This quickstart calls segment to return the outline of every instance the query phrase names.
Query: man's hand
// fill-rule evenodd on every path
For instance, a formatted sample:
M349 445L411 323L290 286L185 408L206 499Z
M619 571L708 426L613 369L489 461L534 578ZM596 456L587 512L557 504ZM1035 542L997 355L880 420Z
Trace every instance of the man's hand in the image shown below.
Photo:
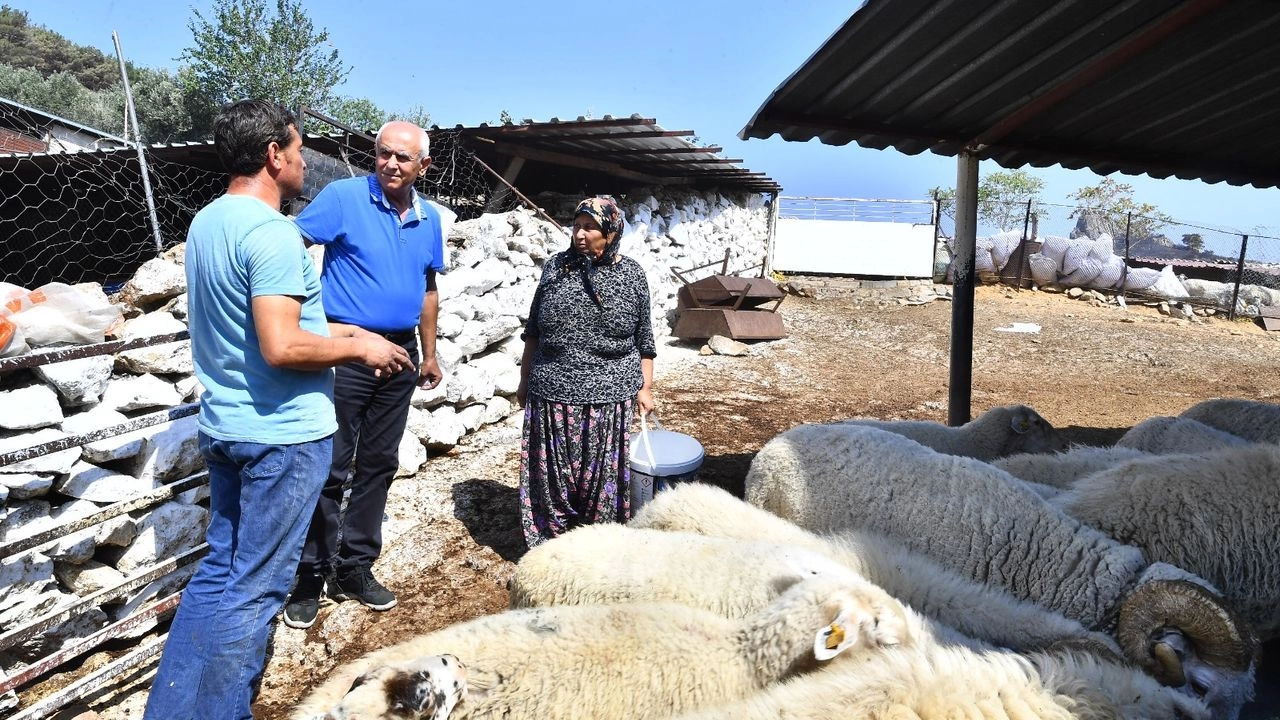
M436 358L432 357L422 361L419 366L419 373L418 386L428 389L433 389L438 386L442 379L443 375Z
M408 354L404 348L373 333L353 336L361 343L362 357L361 362L374 370L375 376L380 377L388 376L413 367Z

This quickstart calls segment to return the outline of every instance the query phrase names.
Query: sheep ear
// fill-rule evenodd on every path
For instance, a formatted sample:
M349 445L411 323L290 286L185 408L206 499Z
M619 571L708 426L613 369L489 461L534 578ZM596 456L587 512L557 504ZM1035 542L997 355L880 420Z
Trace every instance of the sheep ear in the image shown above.
M1019 434L1024 434L1030 430L1032 426L1032 422L1030 417L1023 413L1018 413L1011 419L1011 426L1014 431Z
M857 626L847 627L843 614L826 626L819 630L815 636L814 645L814 655L817 660L822 661L830 660L845 650L857 644L859 635Z

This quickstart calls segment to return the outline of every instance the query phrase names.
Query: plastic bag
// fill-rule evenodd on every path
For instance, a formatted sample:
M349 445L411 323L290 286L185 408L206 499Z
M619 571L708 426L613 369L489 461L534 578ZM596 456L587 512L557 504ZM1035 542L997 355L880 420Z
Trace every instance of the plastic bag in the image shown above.
M7 357L23 354L29 349L24 335L11 318L16 309L22 307L28 292L25 288L8 283L0 282L0 357Z
M119 307L109 303L104 296L96 297L63 283L48 283L18 298L12 298L5 305L11 309L16 306L9 319L24 335L26 344L33 348L62 343L85 344L102 342L108 329L122 321L122 313Z

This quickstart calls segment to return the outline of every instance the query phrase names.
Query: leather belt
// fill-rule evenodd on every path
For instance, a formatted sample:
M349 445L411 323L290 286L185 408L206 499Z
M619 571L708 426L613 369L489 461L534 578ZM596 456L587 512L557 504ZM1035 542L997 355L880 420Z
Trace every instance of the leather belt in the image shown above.
M407 330L391 331L383 332L373 331L380 335L389 341L402 345L416 340L416 329L409 329Z

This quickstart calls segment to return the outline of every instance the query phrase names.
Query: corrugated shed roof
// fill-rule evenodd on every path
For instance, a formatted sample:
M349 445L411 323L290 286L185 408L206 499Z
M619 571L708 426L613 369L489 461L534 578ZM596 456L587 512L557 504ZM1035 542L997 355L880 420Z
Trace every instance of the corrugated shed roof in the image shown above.
M519 124L429 129L429 133L457 133L466 148L500 174L514 158L524 161L514 184L530 191L621 193L641 185L731 189L749 192L778 193L781 186L761 172L754 172L738 165L742 160L722 157L720 147L696 145L685 138L696 134L691 130L665 130L652 119L638 117L539 122L527 120ZM189 164L217 172L222 171L212 140L147 144L151 156L167 161ZM307 133L305 146L335 157L342 157L344 147L353 147L373 155L372 136L356 132L337 132L323 135ZM5 158L38 159L51 153L0 153L0 164ZM85 153L134 152L132 147L76 151Z
M518 158L524 161L518 185L532 174L545 179L534 185L555 185L558 191L577 192L585 187L594 192L624 191L628 185L684 185L696 188L714 187L755 192L779 193L780 185L765 174L740 167L741 159L721 157L722 147L697 145L686 138L696 135L693 130L666 130L653 119L634 115L628 118L577 119L565 122L555 118L545 122L526 120L518 124L454 128L466 140L466 146L501 173L510 161Z
M1280 6L1270 0L1058 0L870 0L771 95L739 135L745 139L780 135L786 139L896 149L909 155L927 151L953 156L967 147L1005 167L1062 165L1107 174L1115 171L1265 187L1280 185L1280 42Z

